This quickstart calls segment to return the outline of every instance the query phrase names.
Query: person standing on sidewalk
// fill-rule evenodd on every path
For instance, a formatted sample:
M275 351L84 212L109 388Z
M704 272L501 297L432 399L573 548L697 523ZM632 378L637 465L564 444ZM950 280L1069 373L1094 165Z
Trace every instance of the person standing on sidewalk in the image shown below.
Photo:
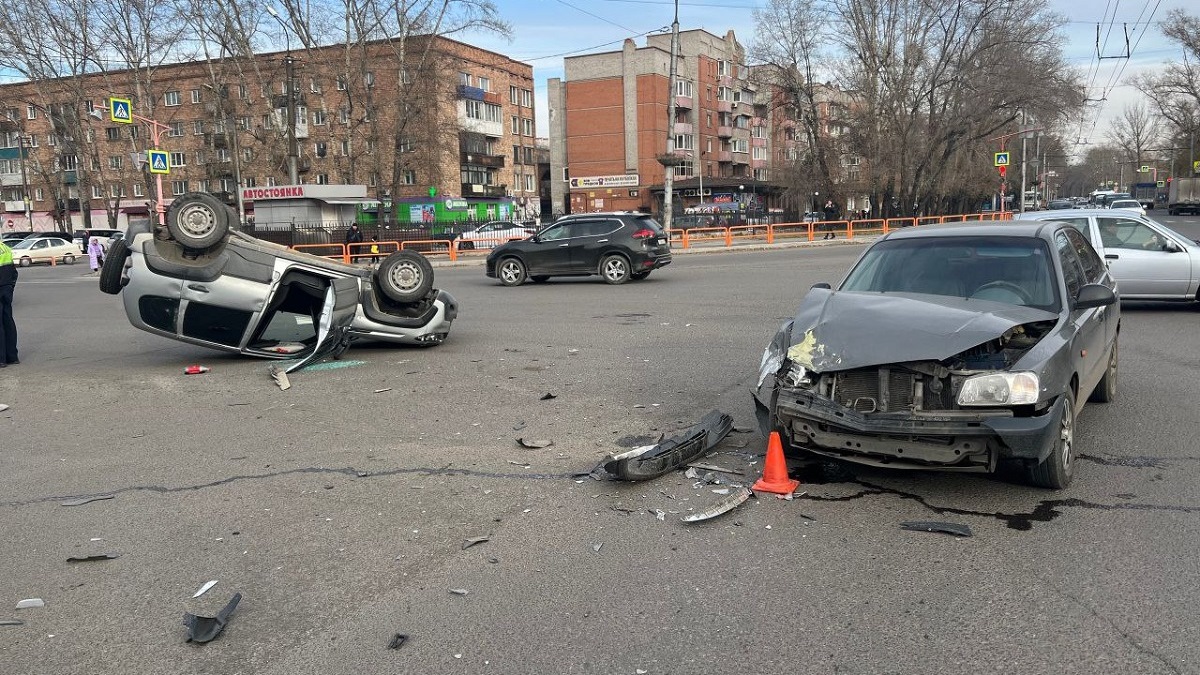
M350 228L346 233L345 242L347 246L351 262L357 262L358 257L355 255L357 247L353 245L363 243L363 235L357 224L352 224Z
M824 219L827 223L828 231L823 239L832 239L836 238L834 231L835 224L832 221L838 220L838 210L836 206L831 200L827 200L823 208Z
M11 249L0 241L0 368L19 363L17 348L17 333L12 314L12 305L14 292L18 274Z

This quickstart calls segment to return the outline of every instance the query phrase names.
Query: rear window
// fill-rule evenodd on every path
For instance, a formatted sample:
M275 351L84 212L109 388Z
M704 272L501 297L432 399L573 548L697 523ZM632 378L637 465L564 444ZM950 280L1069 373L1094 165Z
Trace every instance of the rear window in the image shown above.
M925 237L914 239L900 239L880 242L868 250L840 287L842 291L919 294L979 299L1033 307L1057 312L1059 308L1058 292L1049 250L1042 240L1028 237Z
M664 234L664 230L661 224L656 221L653 217L646 215L648 216L641 216L636 219L636 223L640 229L640 227L645 227L651 229L657 234Z

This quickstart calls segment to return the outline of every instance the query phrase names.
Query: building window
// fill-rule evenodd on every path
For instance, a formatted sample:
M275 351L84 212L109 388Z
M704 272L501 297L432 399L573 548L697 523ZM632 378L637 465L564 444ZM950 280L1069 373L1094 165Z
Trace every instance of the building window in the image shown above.
M520 135L520 118L515 115L511 117L511 133L514 135Z
M346 91L346 79L344 75L339 75L336 79L336 89L339 91Z
M203 120L195 120L193 123L193 133L197 135L202 135L205 131L205 124Z
M524 163L528 165L535 165L534 148L530 147L525 147L524 150L525 157L524 158Z
M678 96L691 97L693 96L693 82L685 80L676 81L676 93Z
M322 158L326 157L327 153L327 143L319 141L315 143L315 154L318 158Z
M192 89L190 92L191 99L191 103L197 104L202 102L202 94L200 89Z
M273 187L277 185L277 179L273 176L268 176L266 180L267 180L266 187Z
M249 116L239 116L236 121L236 125L238 129L243 130L249 130L251 126L251 121Z
M400 81L403 86L411 85L412 81L412 78L410 73L406 67L400 69Z
M522 154L520 146L514 145L513 148L514 164L522 164Z
M766 128L762 126L752 126L751 129L751 134L750 134L752 138L766 138Z
M171 182L172 196L179 196L187 193L187 182L185 181L176 180Z
M317 185L329 185L329 174L322 173L317 175L316 180Z
M459 77L461 87L462 86L471 86L471 74L464 72L460 72Z
M35 188L35 201L42 201L44 198L44 193L43 188Z
M521 93L522 95L522 100L521 105L524 107L532 107L532 98L533 94L532 90L523 89Z
M676 177L685 178L693 176L692 175L691 163L675 165L673 168L673 175Z
M350 141L345 139L340 142L340 156L348 156L350 153Z
M733 72L732 64L725 60L719 60L717 63L717 73L719 77L726 76L732 76Z
M367 72L364 76L364 84L366 88L373 88L375 84L375 78L373 72Z
M510 86L510 102L513 104L519 104L519 91L518 87L514 86Z
M764 147L758 146L752 147L752 159L759 160L765 160L768 158L767 149Z
M243 84L238 84L238 95L239 99L246 101L250 100L249 94L249 90L247 86Z
M169 166L173 168L186 166L186 158L185 153L179 152L171 152L169 159Z
M100 171L100 163L98 158L94 157L89 160L90 167L92 171Z
M33 120L37 118L37 110L35 106L31 105L27 105L27 120Z
M181 102L180 91L170 91L165 93L164 98L164 104L167 106L178 106Z
M323 126L327 124L327 116L325 110L313 110L313 124L316 126Z
M321 93L321 88L320 84L316 78L310 78L310 92L316 94Z
M401 184L406 185L415 185L417 182L416 175L415 171L411 170L404 170L401 175Z
M349 110L343 107L339 109L339 123L344 124L349 124Z
M253 157L253 150L250 148L242 148L243 161L248 162L252 161Z
M110 196L113 198L118 198L126 196L126 191L123 185L114 184L110 186Z
M368 187L377 187L379 180L379 176L377 172L371 172L368 177Z
M98 185L92 185L91 188L92 199L99 199L103 198L103 194L102 187ZM115 192L115 185L114 190Z
M397 150L402 153L413 152L414 148L413 140L406 139L402 139L399 144Z
M228 148L216 148L216 157L217 161L224 162L228 162L232 159Z
M57 145L57 135L53 134L47 134L47 146L53 147Z
M695 139L694 135L688 134L677 134L675 137L675 150L695 150L694 139Z
M264 114L261 119L261 128L271 129L275 128L274 120L272 115L268 114Z
M745 139L734 139L731 143L732 151L736 153L743 153L748 152L748 141Z
M184 134L184 122L172 122L169 124L168 137L182 137Z
M465 107L465 114L468 119L482 119L483 113L483 104L481 101L469 100L464 101Z
M144 196L144 189L141 183L134 183L133 188L133 193L134 197L140 198Z
M569 167L562 167L562 182L569 182Z
M257 187L257 182L256 178L252 176L248 176L243 178L244 185L247 187Z
M525 188L526 192L532 192L535 190L534 183L534 176L528 174L524 176Z
M534 137L534 123L533 119L527 118L522 120L523 126L522 133L526 136Z
M123 156L110 156L108 165L110 169L120 171L123 167Z
M140 136L140 131L138 126L131 126L129 129L129 137L132 139L138 139Z
M194 152L193 161L198 165L204 165L206 156L203 150L198 150Z
M478 82L478 88L482 89L485 92L491 92L490 84L491 86L490 78L481 76L477 78Z

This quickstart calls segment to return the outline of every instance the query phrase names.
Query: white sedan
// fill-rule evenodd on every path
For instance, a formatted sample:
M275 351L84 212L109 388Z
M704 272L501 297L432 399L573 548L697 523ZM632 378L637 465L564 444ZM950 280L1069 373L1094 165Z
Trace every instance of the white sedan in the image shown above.
M35 263L44 263L61 262L65 264L73 264L81 254L78 246L72 242L60 238L47 237L28 238L11 247L14 261L24 268Z
M1109 206L1110 209L1122 209L1136 212L1145 217L1146 213L1144 206L1137 200L1131 199L1119 199L1111 202Z
M526 238L536 233L534 228L524 226L520 224L506 221L491 221L471 230L465 231L457 238L458 250L490 249L513 240Z

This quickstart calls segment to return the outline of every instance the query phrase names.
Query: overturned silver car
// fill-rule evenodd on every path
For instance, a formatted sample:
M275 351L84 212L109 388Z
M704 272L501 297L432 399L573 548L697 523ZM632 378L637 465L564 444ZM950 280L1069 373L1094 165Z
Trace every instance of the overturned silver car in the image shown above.
M1085 398L1108 402L1116 396L1120 310L1115 285L1101 259L1077 230L1060 223L924 227L895 232L874 243L862 256L836 291L824 284L810 290L793 320L784 324L765 351L753 394L763 432L779 431L790 449L877 466L964 471L993 471L1003 459L1024 463L1034 485L1065 488L1073 474L1075 420Z
M125 239L114 242L104 261L99 282L102 292L121 295L131 325L154 334L205 347L267 358L295 359L285 370L292 371L325 356L340 354L353 340L366 339L429 347L443 342L459 309L451 294L433 287L433 268L421 254L402 250L387 257L375 271L292 250L233 230L237 215L223 203L208 193L189 193L174 200L167 214L167 228L131 228Z

